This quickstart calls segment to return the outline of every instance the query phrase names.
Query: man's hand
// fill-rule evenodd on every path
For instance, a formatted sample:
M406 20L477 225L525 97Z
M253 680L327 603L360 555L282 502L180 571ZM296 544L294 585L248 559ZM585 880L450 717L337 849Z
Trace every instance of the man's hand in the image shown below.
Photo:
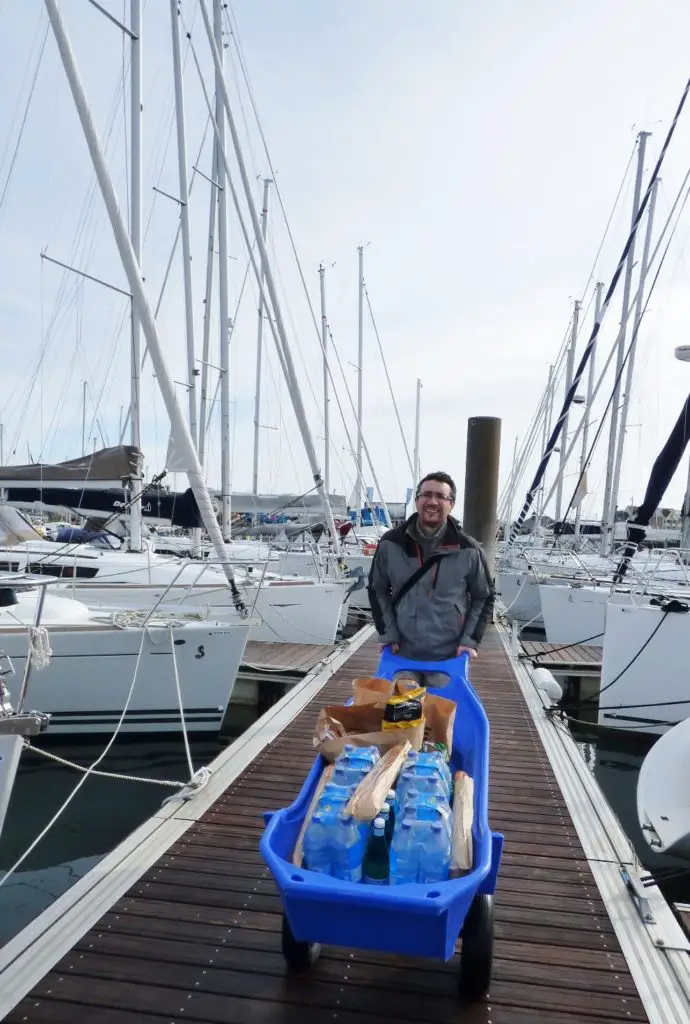
M389 647L393 654L397 654L399 652L400 646L398 643L391 643L382 645L380 649L380 653L384 653Z
M476 649L463 645L459 645L456 652L456 656L460 656L463 652L469 654L470 658L478 656Z

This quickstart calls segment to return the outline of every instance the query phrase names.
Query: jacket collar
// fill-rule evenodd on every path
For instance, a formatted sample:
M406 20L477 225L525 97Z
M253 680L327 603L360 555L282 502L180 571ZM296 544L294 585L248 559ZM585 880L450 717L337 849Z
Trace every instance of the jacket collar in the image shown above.
M459 522L453 517L449 516L446 523L445 529L437 548L462 547L462 533ZM403 529L407 538L413 539L415 535L418 518L418 513L415 512L406 520Z

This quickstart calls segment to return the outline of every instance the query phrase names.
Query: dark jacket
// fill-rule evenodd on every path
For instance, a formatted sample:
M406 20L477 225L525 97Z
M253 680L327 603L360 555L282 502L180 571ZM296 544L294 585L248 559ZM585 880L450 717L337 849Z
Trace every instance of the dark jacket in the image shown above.
M374 621L381 643L400 643L400 655L416 660L443 660L455 656L458 645L476 648L481 641L486 625L492 614L495 591L485 554L478 542L463 532L457 520L449 517L444 533L429 559L429 569L402 597L394 609L393 602L404 584L425 561L420 546L414 539L416 513L402 525L387 532L380 539L370 570L368 590Z

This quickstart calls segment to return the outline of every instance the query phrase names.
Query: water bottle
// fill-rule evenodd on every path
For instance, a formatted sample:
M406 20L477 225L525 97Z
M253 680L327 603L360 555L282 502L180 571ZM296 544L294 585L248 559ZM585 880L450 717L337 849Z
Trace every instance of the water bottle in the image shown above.
M364 747L356 747L353 754L351 754L352 759L369 765L369 767L373 767L380 759L380 754L379 749L374 745Z
M442 796L422 792L418 794L414 802L410 800L405 808L405 814L420 821L429 822L440 822L449 841L452 839L453 821L451 808Z
M322 814L327 815L334 813L340 813L349 801L352 794L352 787L338 785L334 783L328 783L324 788L317 805L318 809Z
M372 767L372 761L366 757L362 758L353 756L346 758L342 757L338 759L334 773L334 780L340 785L347 785L356 786L361 782L362 778L366 776Z
M406 762L406 766L412 767L414 765L436 767L441 773L449 789L452 782L452 774L448 763L439 751L432 751L418 752L412 751L407 755Z
M419 871L419 881L428 884L446 881L448 877L451 849L450 839L445 830L442 822L434 821L429 825L424 823L426 835L420 850Z
M406 769L403 774L403 793L412 785L420 791L434 792L438 789L447 801L450 802L450 789L443 775L437 766L425 764L416 764Z
M303 842L304 861L308 870L327 874L331 874L331 860L328 827L322 814L315 813L306 831Z
M395 822L396 818L395 811L395 790L389 790L386 802L389 808L388 817L386 821L386 828L385 833L387 841L390 847L395 828Z
M398 885L416 882L418 872L417 853L413 840L413 821L409 818L403 818L396 829L393 838L390 851L390 873L389 877L391 885Z
M346 744L335 763L350 766L356 764L367 767L369 769L380 760L380 754L378 748L374 745L366 747L356 747L351 744Z
M389 881L390 865L390 855L385 836L385 827L386 823L384 817L377 817L373 824L373 833L367 845L362 867L362 881L366 884L387 885Z
M362 862L364 850L364 843L359 824L353 816L341 814L336 817L328 827L331 840L331 874L337 879L354 882L360 882L362 874Z
M407 791L414 782L414 773L411 767L410 769L404 769L399 778L395 792L395 803L396 813L401 810L405 803Z

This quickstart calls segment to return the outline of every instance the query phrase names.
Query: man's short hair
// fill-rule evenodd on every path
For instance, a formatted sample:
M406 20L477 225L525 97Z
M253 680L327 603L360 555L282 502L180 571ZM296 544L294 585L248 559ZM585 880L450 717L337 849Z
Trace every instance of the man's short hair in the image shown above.
M450 475L441 471L429 473L419 481L416 491L415 497L418 498L423 484L429 481L433 481L447 484L450 490L451 498L454 503L457 496L457 491L455 483Z

